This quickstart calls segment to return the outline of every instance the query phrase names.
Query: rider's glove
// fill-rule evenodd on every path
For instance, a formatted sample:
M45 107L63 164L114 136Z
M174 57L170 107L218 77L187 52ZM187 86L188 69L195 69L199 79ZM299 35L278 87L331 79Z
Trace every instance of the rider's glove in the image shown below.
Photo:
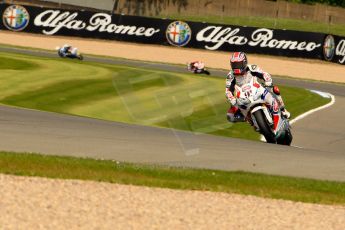
M272 87L273 85L272 86L272 81L267 81L264 83L265 87Z
M237 104L237 101L235 97L231 97L233 98L229 98L229 101L233 107L234 106Z

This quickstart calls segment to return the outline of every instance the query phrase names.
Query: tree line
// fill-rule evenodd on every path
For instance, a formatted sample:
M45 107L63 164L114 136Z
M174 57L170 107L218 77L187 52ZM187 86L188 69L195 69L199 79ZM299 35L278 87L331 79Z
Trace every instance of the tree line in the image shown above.
M332 6L336 6L345 7L345 0L289 0L287 1L299 3L312 4L318 3L331 5Z

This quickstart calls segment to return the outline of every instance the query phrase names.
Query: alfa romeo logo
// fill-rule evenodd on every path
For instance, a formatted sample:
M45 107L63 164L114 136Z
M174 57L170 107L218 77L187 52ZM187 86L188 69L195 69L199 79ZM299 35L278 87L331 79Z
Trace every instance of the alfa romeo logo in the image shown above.
M330 61L333 59L335 52L335 44L334 37L331 35L329 35L325 38L323 48L323 52L325 60Z
M29 22L30 18L28 11L23 7L18 5L13 5L6 8L3 14L3 23L7 29L14 31L19 31L24 30L27 26Z
M180 21L175 21L170 24L169 25L166 31L166 36L168 41L171 45L178 46L184 46L188 44L191 38L192 32L188 24L184 22Z

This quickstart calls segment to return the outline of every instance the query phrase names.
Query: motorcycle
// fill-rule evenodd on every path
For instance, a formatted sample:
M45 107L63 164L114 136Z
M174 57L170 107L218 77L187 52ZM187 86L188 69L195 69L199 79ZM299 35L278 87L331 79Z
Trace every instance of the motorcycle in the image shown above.
M58 54L61 58L65 58L65 57L67 58L83 60L84 58L82 54L81 54L77 48L73 48L71 52L69 52L66 54L64 54L63 49L64 48L57 47Z
M273 117L272 113L270 108L268 108L263 98L269 91L263 86L259 83L256 77L252 77L251 79L240 87L240 86L235 85L235 93L238 106L246 120L255 127L255 129L263 135L268 143L274 143L284 145L291 145L293 137L291 131L291 127L288 119L283 116L280 108L274 108L278 113L278 117ZM274 119L278 120L276 127L274 127ZM271 94L275 97L274 93Z
M201 62L200 62L198 66L199 67L194 67L190 64L192 63L187 63L187 68L189 71L194 73L195 74L203 74L210 75L210 72L205 68L205 64Z

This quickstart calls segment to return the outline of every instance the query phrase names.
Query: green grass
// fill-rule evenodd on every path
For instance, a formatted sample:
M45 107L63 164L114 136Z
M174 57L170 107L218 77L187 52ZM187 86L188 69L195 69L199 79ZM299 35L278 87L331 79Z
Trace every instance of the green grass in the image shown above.
M202 16L170 15L169 14L169 18L174 19L190 21L204 22L221 24L232 25L248 26L253 27L260 27L276 29L281 29L301 31L315 32L329 34L333 34L343 36L345 36L345 28L343 24L329 24L305 20L289 19L282 18L274 19L276 18L258 17L234 17L206 15Z
M124 184L128 184L177 189L210 191L253 195L262 197L314 203L345 205L345 183L294 178L253 173L239 172L232 172L213 170L182 168L124 163L121 162L68 157L46 156L34 154L30 154L5 152L0 152L0 173L27 176L35 176L53 178L90 180Z
M31 62L30 62L23 60L13 59L15 58L2 57L1 60L0 65L0 69L1 71L8 70L30 70L34 69L38 66Z
M50 58L44 58L15 54L0 53L0 63L10 60L1 71L0 80L0 103L8 105L95 118L113 121L178 129L231 137L235 137L258 140L259 136L248 124L244 123L231 124L226 121L226 113L229 104L225 101L224 91L225 79L221 78L175 73L139 68L128 67ZM281 90L288 108L294 117L308 110L326 103L330 101L303 89L281 86Z

